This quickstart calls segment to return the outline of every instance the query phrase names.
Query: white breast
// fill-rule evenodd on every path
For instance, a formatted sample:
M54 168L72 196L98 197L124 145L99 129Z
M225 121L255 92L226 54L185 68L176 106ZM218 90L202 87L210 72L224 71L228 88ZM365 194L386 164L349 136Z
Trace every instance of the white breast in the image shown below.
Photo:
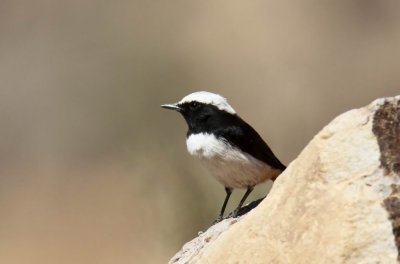
M221 182L224 186L232 188L246 188L250 186L254 186L270 178L278 175L281 172L272 168L263 162L233 146L223 139L217 139L213 134L203 133L193 134L188 137L186 142L188 151L191 155L199 157L204 165L217 180Z

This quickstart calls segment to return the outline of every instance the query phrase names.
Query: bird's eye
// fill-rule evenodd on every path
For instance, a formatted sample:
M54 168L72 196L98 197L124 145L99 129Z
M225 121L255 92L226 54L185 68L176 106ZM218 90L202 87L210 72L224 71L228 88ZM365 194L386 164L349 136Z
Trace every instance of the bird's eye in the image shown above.
M199 105L198 103L194 101L195 102L191 102L190 104L190 108L192 109L196 109Z

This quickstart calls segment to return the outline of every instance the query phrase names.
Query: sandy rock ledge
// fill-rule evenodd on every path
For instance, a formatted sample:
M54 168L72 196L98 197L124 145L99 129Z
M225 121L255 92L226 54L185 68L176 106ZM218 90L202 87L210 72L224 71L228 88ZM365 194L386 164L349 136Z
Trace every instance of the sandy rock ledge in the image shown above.
M256 208L240 218L225 220L212 227L187 244L171 259L170 263L358 263L398 263L400 246L400 96L379 99L365 107L349 111L339 116L319 132L279 178L275 182L268 196Z

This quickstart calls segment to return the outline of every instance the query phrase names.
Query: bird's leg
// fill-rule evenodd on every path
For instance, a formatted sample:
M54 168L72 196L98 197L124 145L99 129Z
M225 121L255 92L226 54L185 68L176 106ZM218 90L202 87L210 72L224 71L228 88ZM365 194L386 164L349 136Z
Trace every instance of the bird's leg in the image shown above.
M220 222L223 218L224 212L227 204L232 192L232 188L226 187L225 186L226 196L224 202L222 206L221 211L218 217L214 222L215 223Z
M251 192L253 191L254 187L255 186L249 186L243 197L239 203L239 204L235 210L234 211L232 215L232 217L237 217L240 210L243 204Z
M225 209L230 197L232 192L232 188L225 187L226 195L223 205L221 209L220 215L218 215L222 218L224 214Z

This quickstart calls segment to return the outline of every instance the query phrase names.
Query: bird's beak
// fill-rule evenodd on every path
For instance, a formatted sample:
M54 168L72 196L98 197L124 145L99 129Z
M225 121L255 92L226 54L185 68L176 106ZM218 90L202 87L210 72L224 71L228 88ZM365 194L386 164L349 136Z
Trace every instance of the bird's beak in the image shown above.
M166 109L175 110L179 112L183 109L179 107L177 103L174 104L167 104L161 105L161 107Z

